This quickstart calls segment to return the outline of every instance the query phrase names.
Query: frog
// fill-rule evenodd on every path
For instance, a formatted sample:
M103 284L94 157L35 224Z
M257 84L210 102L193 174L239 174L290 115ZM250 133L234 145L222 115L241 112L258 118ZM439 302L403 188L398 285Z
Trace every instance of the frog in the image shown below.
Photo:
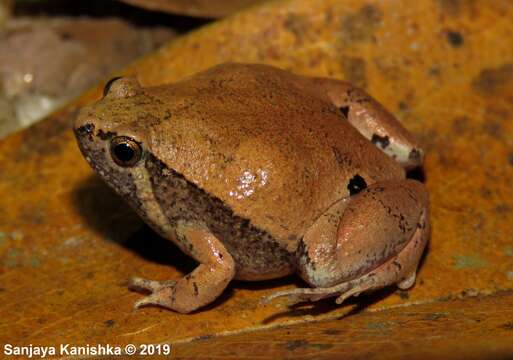
M419 263L429 238L429 197L425 184L407 176L409 170L422 167L424 152L415 137L382 105L363 90L343 80L297 74L271 65L246 63L222 63L171 84L144 86L133 76L114 78L105 85L102 98L80 110L73 127L81 153L99 176L122 197L151 228L198 262L193 271L178 279L159 281L134 276L129 288L146 294L135 303L134 307L159 306L180 313L191 313L215 301L233 280L262 281L298 274L306 285L273 292L262 299L263 305L279 297L287 297L291 303L316 301L332 297L339 305L350 297L391 286L407 290L414 285Z

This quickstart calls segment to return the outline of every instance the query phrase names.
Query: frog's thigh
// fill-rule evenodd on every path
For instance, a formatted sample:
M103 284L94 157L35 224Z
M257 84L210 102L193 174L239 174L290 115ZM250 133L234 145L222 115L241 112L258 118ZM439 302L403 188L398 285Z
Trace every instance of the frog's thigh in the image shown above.
M396 283L399 288L405 290L413 286L415 282L417 267L428 240L429 232L429 227L428 214L423 212L419 225L412 238L400 253L388 260L377 268L362 277L353 280L346 283L348 289L338 293L337 303L341 303L348 298L366 291L380 288L390 284Z
M412 286L417 266L427 239L426 231L428 198L426 190L422 184L413 180L397 180L376 183L348 199L346 204L340 202L336 204L312 226L305 235L297 253L298 269L301 276L311 285L319 289L298 289L275 295L278 296L289 295L297 299L314 300L329 296L348 294L353 295L363 291L398 283L403 287Z
M409 131L405 129L398 120L379 103L364 91L355 87L349 83L333 79L323 78L313 78L314 86L320 86L326 93L332 102L338 107L348 120L360 133L388 155L395 159L406 169L410 169L421 165L423 160L423 152L418 143Z
M193 255L201 264L192 272L176 282L171 281L163 282L152 281L135 278L132 282L132 288L152 291L152 294L138 301L134 306L157 305L183 313L189 313L215 300L223 291L235 275L235 267L233 259L224 246L207 228L188 224L180 224L177 230L178 236L185 236L187 240L192 246Z

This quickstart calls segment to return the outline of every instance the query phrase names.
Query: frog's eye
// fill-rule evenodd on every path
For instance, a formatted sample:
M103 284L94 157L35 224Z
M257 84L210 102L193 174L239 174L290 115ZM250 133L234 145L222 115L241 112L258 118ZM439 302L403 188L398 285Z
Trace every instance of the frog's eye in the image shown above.
M137 164L142 157L142 148L140 144L134 140L128 137L124 136L120 136L112 139L110 149L111 156L115 163L123 167L131 167Z

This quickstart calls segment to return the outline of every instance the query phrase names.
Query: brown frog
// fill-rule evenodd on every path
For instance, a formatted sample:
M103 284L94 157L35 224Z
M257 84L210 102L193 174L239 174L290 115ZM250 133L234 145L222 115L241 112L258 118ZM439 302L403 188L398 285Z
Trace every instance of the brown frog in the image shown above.
M352 295L394 284L405 290L414 284L418 264L428 238L428 195L422 183L405 178L405 171L422 164L423 152L411 134L388 112L365 92L339 80L299 76L267 65L227 63L217 66L171 85L141 87L134 78L116 78L106 85L103 99L81 110L74 127L80 148L86 159L111 187L119 193L151 227L200 263L196 269L179 280L162 282L133 278L132 288L152 292L134 306L157 305L183 313L191 312L211 302L220 295L232 279L253 280L273 279L296 272L312 287L281 291L268 297L288 296L294 301L313 301L336 295L338 304Z

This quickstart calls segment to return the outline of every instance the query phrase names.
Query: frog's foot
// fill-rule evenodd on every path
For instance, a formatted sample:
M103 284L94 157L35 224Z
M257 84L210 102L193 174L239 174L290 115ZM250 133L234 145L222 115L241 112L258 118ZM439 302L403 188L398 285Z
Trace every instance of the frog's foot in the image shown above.
M148 292L152 293L160 290L165 287L171 287L176 285L176 281L172 280L164 281L157 281L145 279L137 277L133 277L130 281L129 286L130 289L135 291L142 292Z
M233 259L221 242L206 229L192 226L183 225L179 227L180 235L185 237L195 250L194 257L202 263L194 271L177 281L166 281L162 282L137 278L133 278L130 285L131 289L144 292L151 292L151 294L135 303L135 308L152 305L164 307L182 313L189 313L215 300L224 290L235 274L235 268Z
M335 79L323 78L312 78L313 85L324 91L332 102L339 108L341 112L354 127L365 137L378 147L378 148L397 161L407 170L420 166L422 164L424 153L414 136L403 127L400 122L377 101L364 91L349 83Z
M364 292L380 288L396 282L399 288L405 290L413 286L415 282L416 275L416 271L410 264L413 258L419 260L427 240L426 232L421 229L415 233L411 241L407 245L398 255L390 259L383 264L367 274L359 278L344 282L330 287L290 289L274 293L262 300L266 303L278 297L288 297L290 304L308 301L317 301L322 299L337 296L336 303L341 305L348 297L357 296ZM408 271L401 271L404 269Z
M129 289L140 292L149 292L152 294L145 297L138 301L134 304L134 308L137 308L148 305L161 305L165 303L170 294L172 294L175 286L177 282L172 280L166 281L156 281L135 277L130 280Z
M299 288L280 291L263 298L261 302L265 304L270 302L275 299L281 297L287 297L290 305L293 305L297 303L310 301L311 302L317 301L325 298L337 296L342 292L350 288L350 284L346 283L335 286L326 288Z
M333 204L306 232L296 252L299 274L315 288L288 290L271 295L270 298L288 296L293 301L315 301L323 298L337 296L337 303L366 291L372 290L395 284L402 288L408 288L414 284L416 270L427 241L429 232L427 192L422 184L413 180L396 180L374 183L357 194Z

